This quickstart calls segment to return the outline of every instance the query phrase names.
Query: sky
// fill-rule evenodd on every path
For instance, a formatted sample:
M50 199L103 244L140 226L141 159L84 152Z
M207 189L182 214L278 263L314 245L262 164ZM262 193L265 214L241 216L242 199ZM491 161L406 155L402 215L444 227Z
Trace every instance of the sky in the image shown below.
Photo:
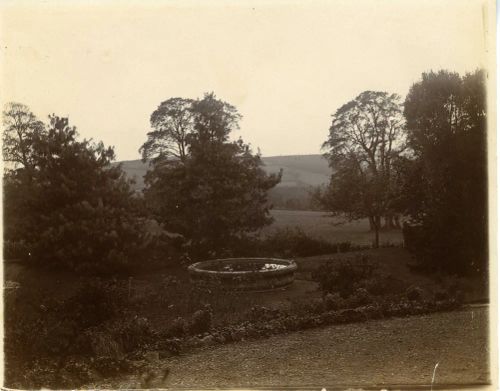
M4 1L0 7L1 103L12 101L25 103L44 121L50 113L68 117L82 137L98 140L115 147L118 160L140 159L138 151L150 129L149 117L161 102L172 97L198 98L208 91L237 107L243 118L233 138L241 137L264 156L320 153L321 144L326 140L332 113L364 90L379 90L398 93L404 99L411 85L419 80L422 73L430 70L447 69L463 74L488 65L487 49L493 46L487 30L487 1L471 0L285 1L241 1L177 2L169 1L141 2L111 1L29 2L19 1Z

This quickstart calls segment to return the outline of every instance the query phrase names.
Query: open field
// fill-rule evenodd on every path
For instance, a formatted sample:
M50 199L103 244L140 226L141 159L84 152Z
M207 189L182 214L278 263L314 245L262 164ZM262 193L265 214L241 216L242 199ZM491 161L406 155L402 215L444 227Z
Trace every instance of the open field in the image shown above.
M145 385L138 376L132 376L123 381L100 384L100 387L114 388L157 387L211 387L271 387L282 386L309 387L318 386L330 389L344 389L354 386L364 387L379 385L379 389L394 385L397 390L399 385L430 386L434 369L437 363L434 385L454 389L467 384L485 384L489 382L488 354L488 308L471 308L460 311L393 319L370 321L365 323L333 326L276 336L264 340L248 341L200 350L189 354L151 362L145 371L151 372L151 383Z
M371 245L374 239L374 233L369 231L369 221L366 219L344 223L340 218L330 217L327 212L309 211L283 210L277 210L275 209L270 212L275 221L268 227L263 230L263 234L270 233L277 229L292 228L300 228L308 235L314 238L326 240L332 242L339 242L348 241L358 245ZM392 230L390 231L382 231L380 235L380 244L387 243L398 244L402 243L403 239L401 230Z

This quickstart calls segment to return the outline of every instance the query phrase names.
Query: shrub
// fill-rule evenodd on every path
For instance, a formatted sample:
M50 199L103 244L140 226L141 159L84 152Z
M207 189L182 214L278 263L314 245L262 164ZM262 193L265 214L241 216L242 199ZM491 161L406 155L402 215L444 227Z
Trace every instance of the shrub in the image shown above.
M108 332L120 345L125 353L129 353L151 342L155 336L155 334L152 329L149 322L146 318L135 316L131 317L128 317L124 319L120 319L106 326Z
M350 242L346 241L344 242L334 243L321 239L314 238L308 235L301 229L297 227L291 228L287 227L277 229L260 240L257 236L243 235L237 238L233 238L223 249L211 254L212 258L221 257L232 257L247 256L250 254L254 256L273 257L302 257L353 251L369 248L369 246L354 245Z
M86 283L72 296L66 299L53 299L42 297L38 294L33 294L23 287L19 289L14 295L10 295L6 304L7 309L5 323L7 340L6 347L9 352L9 357L15 359L15 357L28 361L38 357L57 356L61 357L74 353L78 353L78 349L89 346L80 338L86 329L100 324L117 315L122 308L122 297L116 285L93 280ZM14 310L17 303L18 311Z
M336 253L338 250L338 245L322 240L312 238L304 233L301 229L297 228L294 229L287 228L276 230L274 233L266 237L261 244L263 252L271 256L283 256L287 257L302 256L311 256L332 253Z
M263 306L253 306L250 311L248 315L248 318L252 321L260 322L265 321L267 321L273 319L276 315L277 311L271 309Z
M484 241L471 245L469 238L457 237L464 234L446 229L451 225L436 227L433 225L424 226L420 225L416 226L404 225L403 232L405 247L414 254L417 263L413 266L415 270L427 273L443 273L451 275L472 276L483 276L487 275L488 262L487 251L487 247Z
M434 292L434 299L437 301L444 301L449 299L450 297L449 292L444 289L438 289L438 290Z
M196 334L203 333L210 330L212 323L213 316L211 308L208 304L204 308L197 311L193 314L189 328L190 332Z
M360 305L364 305L369 304L373 301L372 297L368 291L364 288L357 288L353 295L356 299L357 303Z
M79 380L84 381L88 368L76 364L85 361L85 356L113 357L118 358L125 352L136 347L137 343L131 343L130 338L137 338L145 335L131 325L114 326L108 323L113 318L124 314L124 289L120 284L92 280L85 283L70 298L47 298L42 293L22 287L6 295L5 334L6 375L10 385L20 380L23 389L30 385L39 387L65 388L79 386ZM69 358L78 354L78 359L71 365ZM67 382L73 377L73 383Z
M337 248L338 246L338 251L344 253L342 252L346 252L350 251L352 246L351 242L345 241L347 242L342 242L338 243Z
M423 298L423 293L424 293L422 289L418 287L411 287L407 289L406 293L406 297L411 301L421 301Z
M183 318L181 317L177 317L179 318L174 319L171 323L167 329L166 334L171 337L179 337L185 334L188 329L188 325L187 321Z
M341 261L335 265L329 263L322 265L312 273L313 279L319 283L321 289L325 294L328 293L338 292L342 298L346 298L352 295L361 281L370 278L373 274L374 266L369 263L367 257L362 256L358 258L356 263L349 261Z
M114 155L112 148L107 148L101 143L96 144L89 140L79 141L75 127L69 126L66 118L51 116L48 128L25 146L29 152L30 166L23 165L7 171L4 176L5 238L8 244L6 249L9 256L20 256L25 261L41 267L51 267L59 270L64 268L81 273L97 274L118 272L134 267L138 259L148 259L151 251L157 246L163 249L168 243L157 238L153 239L146 233L144 220L140 217L144 210L141 198L135 197L130 185L119 165L111 165Z
M323 303L324 301L325 308L328 310L337 310L341 308L345 305L345 303L341 296L337 293L331 294L333 293L328 293L324 298Z
M96 358L92 363L94 368L103 376L107 377L114 376L128 372L131 368L130 362L123 358L114 357L110 356L102 356Z
M57 312L62 316L67 316L78 323L82 327L89 327L98 325L116 316L123 308L125 304L126 289L123 283L105 281L98 279L92 279L85 282L76 293L76 294L62 302L58 305Z
M91 330L86 330L85 335L87 337L90 348L93 355L99 357L115 358L119 358L123 357L124 351L122 344L120 342L112 332L107 330L93 329L89 329Z
M161 350L159 354L159 358L170 355L178 355L181 351L182 347L181 346L181 340L177 338L169 338L167 337L166 339L162 338L161 339L157 341L157 347Z
M393 277L391 274L384 274L375 273L372 277L365 279L362 283L363 287L372 295L379 296L389 294L393 294L402 292L406 287L405 283L402 281Z

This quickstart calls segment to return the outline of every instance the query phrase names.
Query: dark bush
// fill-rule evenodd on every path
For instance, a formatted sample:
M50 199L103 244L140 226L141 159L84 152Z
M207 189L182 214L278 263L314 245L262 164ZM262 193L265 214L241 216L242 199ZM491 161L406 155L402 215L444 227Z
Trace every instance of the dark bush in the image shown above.
M107 356L100 356L95 359L92 363L94 368L96 368L100 375L107 377L114 376L128 372L131 368L130 362L124 358L120 358Z
M444 289L440 289L434 292L434 299L437 301L441 301L448 300L450 297L450 295L448 291Z
M89 140L79 141L75 127L69 126L67 119L51 116L49 126L26 146L32 166L21 165L4 173L4 238L7 244L5 248L9 257L20 257L27 263L45 268L62 269L97 275L118 273L136 267L140 258L139 266L144 267L150 259L161 255L157 252L152 254L157 247L163 255L170 242L164 238L150 236L145 229L143 198L135 196L130 184L120 166L111 164L115 154L111 148L107 148L101 143L94 143Z
M276 317L278 311L266 307L260 306L253 306L250 311L248 315L248 318L252 321L261 322L270 320Z
M360 256L356 263L349 261L341 261L335 264L331 263L327 263L321 266L312 273L313 279L318 282L323 293L331 293L338 292L342 298L346 298L352 295L361 281L369 279L373 275L374 267L370 262L369 264L367 257Z
M411 301L419 301L423 299L423 295L424 293L422 289L418 287L411 287L407 289L406 293L406 297Z
M92 279L85 282L75 295L59 303L58 307L54 308L62 317L69 317L76 322L82 327L90 327L98 325L114 317L123 309L127 295L127 291L124 283L105 281L98 279Z
M366 305L372 303L373 299L369 292L364 288L361 287L356 289L353 296L354 296L356 300L358 305Z
M303 257L334 253L355 251L369 248L369 246L354 245L350 242L346 241L344 242L334 243L321 239L314 238L308 235L301 229L297 227L293 228L290 227L277 229L263 238L259 238L254 236L243 235L237 238L233 238L225 247L209 254L211 258L236 257L254 256L267 257ZM200 256L197 252L190 248L189 251L195 258Z
M403 291L406 287L403 281L397 279L390 274L386 274L374 273L373 276L362 281L363 287L371 294L375 296L379 296L383 295L399 293Z
M345 305L345 301L342 298L339 293L329 293L324 296L324 300L323 300L325 308L328 310L337 310L341 308Z
M212 322L213 316L212 311L209 305L206 305L204 308L197 311L193 314L189 328L190 332L194 334L204 333L210 330L212 326Z
M349 252L353 246L352 246L351 242L345 241L347 242L342 242L338 243L337 247L339 252Z
M405 222L402 229L404 243L404 247L410 251L414 253L421 248L425 247L423 229L421 226L417 226L411 225Z
M326 241L312 238L304 233L301 229L297 228L294 229L286 228L277 230L272 234L266 237L261 244L262 251L269 256L299 257L306 256L311 256L338 252L339 246ZM347 243L341 244L345 247Z
M179 337L185 334L188 329L188 323L184 318L180 317L178 317L171 322L166 331L166 334L171 337Z
M64 388L67 376L72 377L74 382L69 384L72 388L85 378L88 368L75 364L85 361L85 357L93 356L98 351L107 356L117 357L126 350L135 347L128 345L127 335L137 339L137 328L120 334L103 325L107 322L124 314L124 288L115 282L105 282L98 280L92 280L83 284L74 294L67 298L45 297L44 293L35 291L22 287L6 295L5 336L6 378L9 384L22 384L24 389L27 385ZM69 360L71 356L79 356L72 367ZM128 329L123 326L118 329L123 330ZM38 383L37 376L42 383Z

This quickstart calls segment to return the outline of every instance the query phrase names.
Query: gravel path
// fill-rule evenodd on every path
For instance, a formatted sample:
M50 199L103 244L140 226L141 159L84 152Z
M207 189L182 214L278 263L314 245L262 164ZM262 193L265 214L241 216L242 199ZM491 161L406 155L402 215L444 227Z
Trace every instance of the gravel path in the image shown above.
M146 385L150 387L217 387L316 386L334 387L344 385L358 386L418 384L429 385L436 363L435 385L449 384L487 383L489 379L488 362L488 308L478 307L460 311L326 327L272 337L268 339L218 346L152 363L149 372L153 380ZM136 377L111 386L128 387L146 386ZM168 376L162 381L161 377L168 371Z

